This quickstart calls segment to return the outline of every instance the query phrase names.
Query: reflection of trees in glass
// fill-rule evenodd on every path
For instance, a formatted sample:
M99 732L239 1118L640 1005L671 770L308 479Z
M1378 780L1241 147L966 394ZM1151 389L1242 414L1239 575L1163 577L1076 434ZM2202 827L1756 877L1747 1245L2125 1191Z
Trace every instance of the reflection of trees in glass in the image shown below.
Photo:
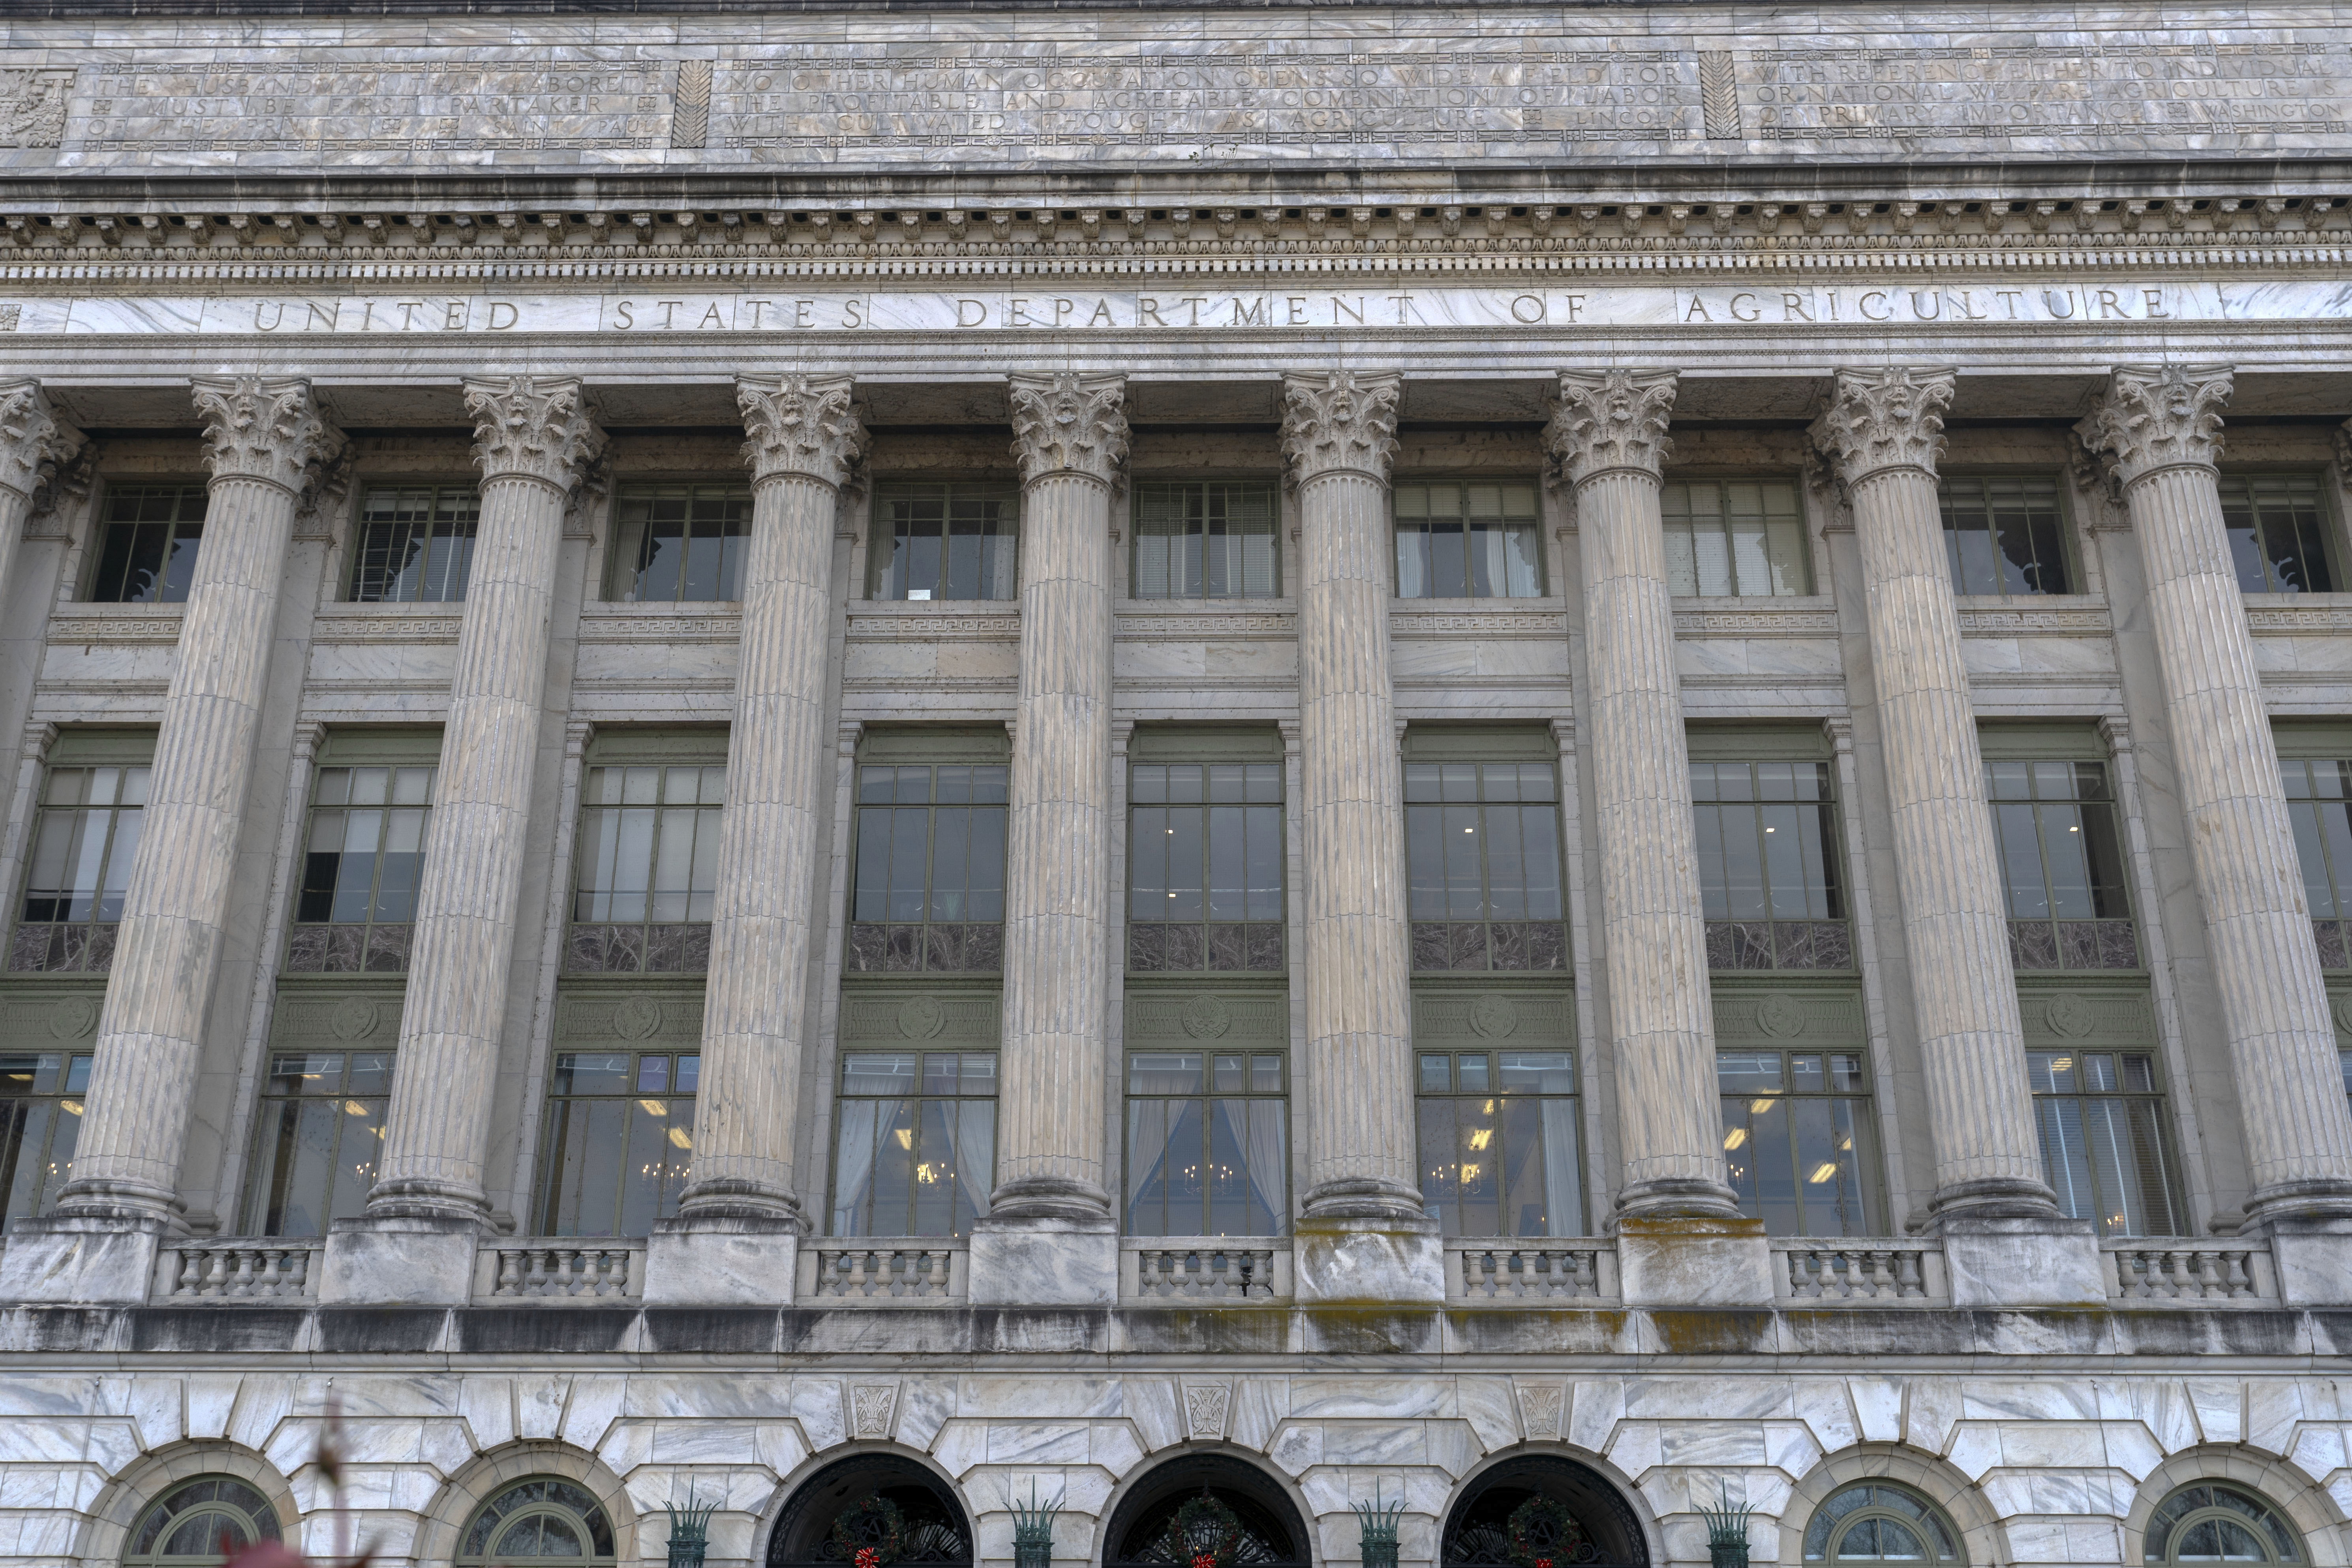
M250 1485L230 1477L206 1476L174 1488L149 1510L132 1532L124 1559L127 1568L173 1568L176 1565L219 1564L226 1546L232 1552L262 1541L281 1541L281 1530L274 1507Z
M1672 595L1694 596L1782 596L1805 595L1811 591L1804 528L1794 483L1785 480L1700 479L1666 481L1661 494L1667 582Z
M2310 474L2222 475L2219 483L2223 519L2241 590L2247 593L2329 592L2334 586L2318 478Z
M2281 762L2283 783L2322 968L2352 968L2352 937L2347 937L2347 921L2352 921L2352 761L2289 759Z
M1283 1054L1276 1052L1131 1051L1128 1056L1126 1233L1137 1236L1272 1236L1287 1230L1286 1100Z
M833 1202L827 1231L837 1237L943 1237L969 1235L975 1216L985 1211L993 1184L993 1143L996 1112L996 1058L992 1052L856 1052L844 1054L836 1121Z
M1879 1234L1872 1213L1869 1086L1860 1053L1725 1049L1717 1056L1727 1177L1739 1196L1743 1214L1764 1219L1769 1235L1858 1237Z
M1573 1051L1425 1052L1419 1055L1417 1113L1419 1162L1424 1203L1439 1220L1443 1235L1476 1237L1578 1236L1584 1226L1579 1153L1577 1084Z

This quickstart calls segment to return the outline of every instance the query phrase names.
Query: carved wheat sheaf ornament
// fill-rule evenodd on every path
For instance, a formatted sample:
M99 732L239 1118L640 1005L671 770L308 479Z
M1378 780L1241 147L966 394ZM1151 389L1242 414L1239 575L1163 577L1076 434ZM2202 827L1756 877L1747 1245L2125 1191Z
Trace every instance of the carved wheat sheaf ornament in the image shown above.
M1755 1021L1758 1028L1768 1037L1778 1038L1791 1038L1802 1031L1806 1021L1804 1009L1786 994L1774 993L1764 999L1756 1009Z
M663 1016L659 1004L645 995L632 995L616 1005L613 1017L613 1028L620 1037L634 1041L648 1038L661 1027Z
M945 1025L945 1010L938 999L926 995L918 995L908 999L897 1009L896 1026L903 1037L911 1039L931 1039L940 1034Z
M1472 1030L1484 1038L1501 1038L1509 1037L1515 1030L1518 1022L1517 1009L1509 998L1501 994L1489 993L1476 997L1470 1006L1468 1021Z
M338 1038L346 1042L356 1041L373 1036L379 1025L379 1012L374 1000L362 996L346 996L338 1003L330 1015L329 1026Z
M2043 1021L2052 1033L2064 1038L2078 1038L2090 1033L2096 1025L2095 1011L2079 994L2067 991L2046 1001L2043 1010Z
M1180 1014L1181 1026L1193 1038L1213 1038L1224 1037L1232 1025L1231 1010L1223 1000L1213 995L1202 994L1194 997L1186 1004Z
M69 996L60 999L51 1009L48 1028L52 1037L59 1040L71 1040L85 1037L94 1030L100 1012L96 1002L89 996Z

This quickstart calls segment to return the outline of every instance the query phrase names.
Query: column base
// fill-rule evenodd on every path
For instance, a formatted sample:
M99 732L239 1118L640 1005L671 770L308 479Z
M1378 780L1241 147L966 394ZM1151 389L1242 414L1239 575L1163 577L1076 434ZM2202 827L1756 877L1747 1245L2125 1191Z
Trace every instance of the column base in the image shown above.
M1118 1238L1115 1222L1106 1216L1089 1219L982 1217L975 1222L969 1246L967 1300L974 1306L1109 1306L1117 1302L1118 1288Z
M648 1237L642 1299L646 1306L781 1306L790 1304L794 1295L799 1224L791 1219L715 1216L687 1216L656 1222Z
M1938 1222L1952 1302L1958 1308L2084 1307L2104 1305L2110 1299L2093 1222L2062 1218L2000 1218L1962 1215Z
M1295 1295L1300 1302L1442 1305L1445 1298L1443 1247L1436 1222L1425 1219L1308 1217L1295 1226L1293 1262Z
M2267 1226L2282 1303L2292 1306L2352 1306L2352 1221L2330 1218L2288 1218L2273 1221Z
M0 1254L0 1301L93 1305L140 1304L149 1299L160 1247L169 1224L163 1216L56 1215L19 1217L10 1228L5 1254Z
M320 1303L463 1305L471 1300L481 1225L469 1219L416 1216L362 1216L332 1222L321 1261L318 1292Z
M1691 1307L1769 1306L1775 1297L1770 1251L1760 1218L1660 1217L1629 1215L1618 1220L1617 1243L1622 1298L1627 1307Z

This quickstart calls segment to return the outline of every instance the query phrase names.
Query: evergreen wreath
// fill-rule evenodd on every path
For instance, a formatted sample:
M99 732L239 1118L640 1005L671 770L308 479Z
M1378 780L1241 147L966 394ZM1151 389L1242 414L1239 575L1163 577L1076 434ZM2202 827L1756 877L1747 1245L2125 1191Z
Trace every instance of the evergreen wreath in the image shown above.
M1517 1568L1564 1568L1565 1564L1580 1562L1588 1554L1588 1544L1582 1527L1561 1504L1538 1494L1520 1503L1508 1517L1506 1529L1507 1554Z
M830 1538L844 1558L856 1568L888 1568L903 1548L906 1524L898 1506L877 1492L835 1516Z
M1162 1536L1161 1549L1167 1559L1186 1568L1231 1568L1243 1534L1242 1523L1232 1509L1206 1490L1180 1506Z

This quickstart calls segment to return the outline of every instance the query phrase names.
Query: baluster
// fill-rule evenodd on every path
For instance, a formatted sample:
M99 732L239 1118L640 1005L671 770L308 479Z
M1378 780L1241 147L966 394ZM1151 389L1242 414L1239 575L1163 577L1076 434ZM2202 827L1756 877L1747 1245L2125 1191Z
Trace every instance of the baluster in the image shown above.
M290 1294L303 1298L308 1295L308 1265L312 1253L307 1248L297 1248L289 1253Z
M520 1294L520 1288L517 1256L512 1250L501 1249L497 1253L498 1271L494 1282L492 1293L494 1297L509 1297Z
M1881 1251L1873 1251L1867 1255L1869 1294L1871 1300L1892 1299L1895 1293L1894 1287L1895 1269L1892 1254Z
M201 1274L200 1255L184 1248L176 1252L174 1276L171 1295L176 1297L200 1294Z
M2201 1298L2218 1298L2225 1294L2221 1282L2221 1258L2218 1253L2200 1251L2192 1257L2198 1280L2198 1295Z
M1895 1254L1896 1274L1895 1293L1898 1299L1925 1297L1926 1292L1921 1274L1921 1260L1919 1253L1904 1251Z
M276 1299L279 1294L280 1268L286 1254L283 1247L262 1248L257 1252L253 1289L256 1295L264 1299Z
M226 1249L209 1248L206 1252L206 1267L204 1294L209 1298L225 1298L228 1290L228 1282L232 1268L231 1259Z
M848 1268L845 1283L846 1295L862 1298L870 1295L871 1253L866 1249L853 1249L845 1256Z
M1597 1272L1597 1253L1576 1251L1569 1255L1573 1266L1573 1287L1570 1293L1577 1297L1594 1297L1598 1295Z
M1791 1296L1801 1300L1809 1295L1806 1259L1806 1255L1798 1251L1791 1251L1784 1256Z
M2225 1281L2226 1294L2231 1298L2252 1297L2257 1294L2252 1279L2248 1255L2241 1250L2223 1253L2222 1259L2226 1269Z
M2112 1254L2119 1293L2127 1300L2146 1293L2135 1256L2127 1251Z

